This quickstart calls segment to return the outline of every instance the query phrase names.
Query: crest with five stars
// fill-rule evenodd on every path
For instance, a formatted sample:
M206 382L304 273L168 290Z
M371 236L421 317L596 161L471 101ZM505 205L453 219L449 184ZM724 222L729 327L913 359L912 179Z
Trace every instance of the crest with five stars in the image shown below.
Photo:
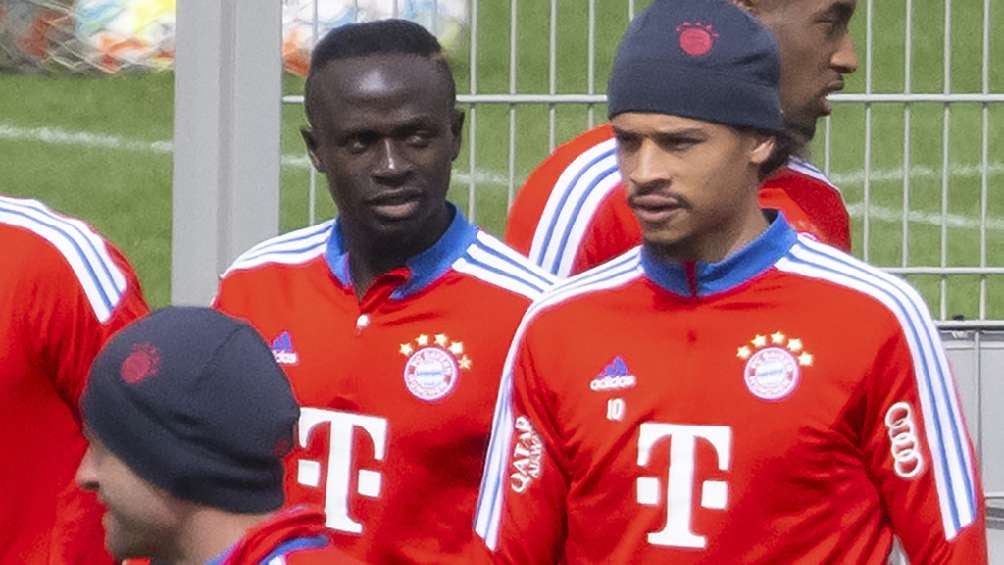
M407 359L403 375L406 386L412 394L421 399L429 401L441 399L451 392L455 387L461 372L472 370L472 359L466 354L463 342L450 339L444 332L434 334L421 334L411 341L400 344L398 352Z
M763 400L778 400L787 396L795 389L802 369L813 366L814 357L805 347L801 339L789 336L778 330L771 333L757 334L737 348L736 355L738 359L745 361L744 380L751 393Z

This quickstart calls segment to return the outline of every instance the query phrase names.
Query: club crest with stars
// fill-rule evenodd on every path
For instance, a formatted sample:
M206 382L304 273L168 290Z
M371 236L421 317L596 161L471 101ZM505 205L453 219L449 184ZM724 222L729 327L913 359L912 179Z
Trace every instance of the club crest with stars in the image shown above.
M456 387L461 372L470 370L473 363L469 356L465 353L464 344L460 341L451 340L445 333L421 334L414 339L400 345L399 353L407 359L403 373L403 378L408 390L420 400L431 401L442 399Z
M779 400L789 395L797 386L802 368L812 367L814 360L813 354L806 351L801 339L787 336L780 331L764 335L758 334L737 349L737 357L745 362L743 375L746 386L753 395L764 400Z

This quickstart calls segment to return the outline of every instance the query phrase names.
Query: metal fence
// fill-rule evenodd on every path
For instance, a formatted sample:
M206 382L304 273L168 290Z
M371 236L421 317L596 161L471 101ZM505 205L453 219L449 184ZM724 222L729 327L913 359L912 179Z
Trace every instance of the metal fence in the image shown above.
M992 11L995 0L883 0L880 15L877 0L862 0L852 25L862 65L849 83L857 91L832 96L836 114L823 120L813 148L815 162L841 186L850 178L854 186L844 192L854 217L856 254L920 285L937 320L1004 320L1004 253L994 251L1004 245L1004 199L991 186L1004 170L1004 148L992 146L991 116L1004 100L1004 78L992 73L992 30L1004 27L1004 18ZM453 196L464 203L469 216L495 232L503 226L495 202L509 203L526 175L554 146L605 118L603 89L614 45L630 18L651 0L466 0L467 32L461 46L451 53L460 83L459 101L467 110L466 146ZM393 15L413 11L417 1L432 9L451 0L382 0ZM309 222L317 221L317 175L311 170L308 189ZM889 154L892 145L898 161L878 171L877 151ZM284 95L287 104L303 103L299 92ZM889 46L889 24L894 21L897 47ZM532 125L546 144L521 132ZM845 153L859 154L851 171ZM892 118L898 124L893 138L886 123ZM932 148L931 132L940 136L940 147ZM958 59L979 60L978 70ZM896 205L880 204L896 195ZM896 74L896 85L883 78ZM544 130L527 120L546 123ZM853 143L852 153L840 149ZM567 64L574 49L574 66ZM934 184L941 194L930 194Z

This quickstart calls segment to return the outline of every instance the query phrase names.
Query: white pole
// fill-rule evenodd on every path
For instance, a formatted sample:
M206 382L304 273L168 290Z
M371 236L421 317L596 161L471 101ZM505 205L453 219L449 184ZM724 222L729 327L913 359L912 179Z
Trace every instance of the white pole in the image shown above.
M273 0L177 0L172 257L172 302L176 304L207 304L215 293L218 275L246 248L277 233L279 196L281 68L281 3Z

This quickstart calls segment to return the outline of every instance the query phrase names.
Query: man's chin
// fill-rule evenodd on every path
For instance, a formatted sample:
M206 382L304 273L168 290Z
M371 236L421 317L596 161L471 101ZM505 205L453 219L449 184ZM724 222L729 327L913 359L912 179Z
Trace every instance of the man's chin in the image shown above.
M813 139L815 135L817 126L817 121L813 120L810 122L804 122L786 121L785 126L787 134L792 138L795 143L794 153L799 154L803 152L806 147Z

